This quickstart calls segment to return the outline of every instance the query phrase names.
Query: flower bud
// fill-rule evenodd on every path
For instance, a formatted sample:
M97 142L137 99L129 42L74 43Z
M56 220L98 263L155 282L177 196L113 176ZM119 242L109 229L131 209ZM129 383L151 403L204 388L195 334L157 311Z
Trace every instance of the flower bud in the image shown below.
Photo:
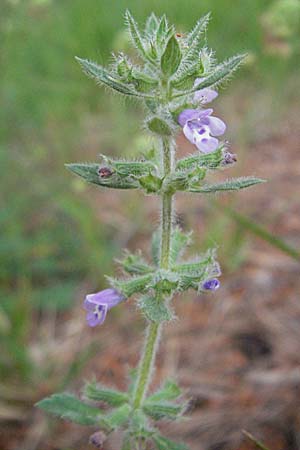
M236 154L233 154L227 151L225 151L223 157L222 165L229 165L235 163L237 160L237 158Z
M113 171L108 167L100 167L98 171L99 177L102 178L109 178L111 175L112 177Z
M117 72L120 77L123 81L130 81L131 79L132 66L130 66L128 62L125 58L121 58L123 59L120 59L117 65Z
M217 290L220 286L220 283L218 279L214 278L209 280L208 280L203 283L202 286L202 287L204 290L213 291Z

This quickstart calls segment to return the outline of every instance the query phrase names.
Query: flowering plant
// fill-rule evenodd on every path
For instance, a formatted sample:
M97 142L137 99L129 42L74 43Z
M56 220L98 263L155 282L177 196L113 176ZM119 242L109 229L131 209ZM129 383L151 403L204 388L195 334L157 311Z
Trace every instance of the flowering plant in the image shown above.
M106 437L113 431L122 430L123 434L122 450L146 449L150 444L160 450L183 450L187 448L184 444L174 442L161 435L155 424L161 419L176 420L185 412L186 405L182 400L181 390L173 380L166 380L156 392L148 394L159 339L163 323L174 319L172 304L173 295L193 288L197 292L212 292L219 288L221 272L214 248L189 260L183 259L184 251L190 243L190 236L173 223L175 194L179 191L190 193L213 193L223 191L236 191L264 181L253 177L236 178L213 184L204 181L208 173L229 167L236 162L236 156L228 151L228 145L218 139L225 133L226 125L222 120L213 115L213 109L205 106L217 97L217 87L232 74L242 62L244 55L238 55L220 64L216 63L212 53L203 45L202 37L209 19L208 15L201 18L190 33L184 36L176 33L173 26L169 25L165 16L159 18L151 14L142 33L131 15L127 10L126 19L129 33L141 60L140 66L133 63L127 56L120 54L114 57L114 62L109 70L91 61L77 58L85 72L99 83L121 94L141 100L149 114L144 123L158 144L139 160L115 160L104 156L100 163L82 164L67 164L68 169L91 183L107 188L130 189L140 189L146 194L159 196L161 200L161 221L159 229L153 233L151 262L139 254L126 253L120 263L127 276L123 278L109 278L111 288L86 296L84 304L88 326L94 327L102 324L106 318L108 310L134 295L138 297L137 306L144 315L147 326L146 338L138 368L132 377L132 384L125 393L96 382L89 382L85 385L82 400L69 393L55 394L39 402L37 406L51 413L80 424L97 426L99 430L91 436L90 442L100 449ZM195 145L195 153L177 161L175 138L180 129L191 143ZM96 402L106 403L111 409L101 409Z

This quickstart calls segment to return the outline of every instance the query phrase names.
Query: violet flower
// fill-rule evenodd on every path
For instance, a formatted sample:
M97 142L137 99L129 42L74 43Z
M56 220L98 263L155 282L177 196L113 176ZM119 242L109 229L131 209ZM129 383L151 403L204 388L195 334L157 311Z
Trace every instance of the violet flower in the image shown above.
M220 119L211 115L214 110L210 108L208 109L186 109L181 112L178 117L178 122L183 128L183 132L186 137L191 143L195 144L198 149L204 153L209 153L217 149L220 141L215 137L224 134L226 127L225 123Z
M202 289L206 290L213 291L217 290L220 286L220 283L218 279L214 278L213 279L207 280L202 284Z
M194 101L203 104L209 103L215 99L218 95L217 91L214 90L210 88L205 88L198 90L194 95ZM195 80L194 87L196 87L200 84L203 79L204 78L198 78Z
M84 308L87 312L86 319L89 326L94 327L103 323L107 315L107 311L118 304L126 298L118 291L114 289L110 288L101 291L97 293L87 295L84 301Z

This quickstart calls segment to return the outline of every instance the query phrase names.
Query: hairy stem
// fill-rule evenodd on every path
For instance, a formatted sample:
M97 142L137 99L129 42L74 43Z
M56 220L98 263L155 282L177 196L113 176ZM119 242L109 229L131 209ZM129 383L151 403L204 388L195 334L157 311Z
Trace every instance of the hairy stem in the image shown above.
M152 322L150 322L148 326L144 348L139 365L138 378L134 395L133 406L134 409L139 408L146 394L151 378L153 371L153 367L155 356L158 346L158 342L161 328L161 324ZM164 269L168 269L169 265L170 246L171 242L172 228L172 209L173 205L172 198L172 194L167 192L162 194L161 234L160 251L160 267ZM164 138L162 141L162 156L164 177L170 174L174 165L174 152L171 140Z

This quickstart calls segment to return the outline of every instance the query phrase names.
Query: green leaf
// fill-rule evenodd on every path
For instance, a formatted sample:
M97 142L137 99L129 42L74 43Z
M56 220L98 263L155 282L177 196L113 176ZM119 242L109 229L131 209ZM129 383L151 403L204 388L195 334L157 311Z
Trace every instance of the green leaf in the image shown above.
M176 170L190 170L196 167L211 169L216 169L222 167L222 163L224 158L223 153L223 146L221 146L213 152L206 154L200 154L198 153L182 159L178 160L176 166Z
M206 28L210 17L210 13L200 18L193 30L189 33L186 39L186 46L187 48L183 58L182 63L179 69L179 72L184 72L188 73L189 69L194 66L195 60L198 64L198 69L200 73L200 63L201 61L199 55L202 45L202 35Z
M110 170L110 168L94 163L87 164L83 163L73 163L71 164L66 164L65 167L72 172L79 176L83 178L88 182L104 187L118 189L136 189L139 187L138 182L134 179L130 177L123 177L114 172L113 172L108 176L103 177L99 175L99 169L108 169L108 173Z
M154 441L158 450L189 450L189 449L185 444L172 441L160 435L154 435L153 437L153 441Z
M261 225L256 223L250 218L237 212L232 209L221 204L217 203L217 206L222 209L224 213L235 220L237 224L238 224L245 229L264 240L273 246L279 249L299 262L300 258L300 251L294 248L289 245L279 237L274 235Z
M168 123L158 117L154 117L147 121L147 126L149 130L161 136L169 136L173 133Z
M150 282L151 282L154 275L151 274L147 275L134 277L124 280L116 279L111 277L107 277L112 287L118 290L126 297L130 297L131 295L145 291L148 287Z
M156 35L156 43L158 48L160 49L163 45L168 35L168 30L169 32L167 19L165 15L163 15L160 20Z
M133 44L140 54L145 60L149 60L149 56L146 51L143 39L142 38L139 30L137 24L128 9L125 13L125 16L130 36L133 43Z
M132 77L132 83L134 84L135 88L138 92L144 92L146 93L151 91L155 89L158 85L158 80L134 68L131 75Z
M148 18L146 22L145 30L145 34L152 38L154 37L156 32L159 25L159 22L155 14L152 12L150 16Z
M167 303L166 300L158 297L148 296L141 297L138 303L138 306L141 310L147 319L153 322L158 323L169 321L174 319L174 315Z
M202 287L202 282L207 279L219 276L221 275L220 267L218 263L215 258L215 249L210 249L203 257L197 260L176 265L172 266L172 270L176 271L178 276L180 280L179 285L180 290L184 291L190 288L194 289L198 291Z
M108 70L101 66L95 63L88 60L79 58L80 57L75 57L80 64L86 74L92 78L94 78L98 83L102 83L108 87L121 93L125 95L133 96L138 97L145 97L145 94L139 93L130 88L119 80L114 77Z
M125 251L125 258L122 260L118 261L122 266L123 268L127 273L140 275L153 272L153 267L150 266L143 258L140 253L134 254L130 254L129 252Z
M177 384L177 383L172 380L166 380L161 388L153 394L149 396L146 400L146 402L153 402L165 400L174 400L178 398L181 394L181 390Z
M244 54L242 55L238 55L231 58L216 67L212 73L203 79L203 81L193 88L193 89L176 94L173 97L173 99L188 95L198 90L202 89L206 87L214 87L218 85L232 75L235 70L240 66L244 59L246 55Z
M116 429L128 423L129 419L130 419L131 407L129 404L124 404L115 410L105 418L111 427L111 428Z
M204 185L200 187L190 188L188 192L211 193L223 191L234 191L246 188L258 184L265 182L266 180L261 179L253 177L242 177L240 178L230 179L223 182L209 185Z
M167 78L174 74L177 70L181 61L182 56L179 44L175 36L173 34L169 40L167 44L164 52L161 58L161 68L163 73Z
M103 417L99 409L86 404L81 401L73 395L68 393L62 393L60 394L55 394L38 402L36 406L41 409L56 416L58 416L64 419L83 425L95 425L100 423Z
M160 191L162 183L162 180L158 177L150 173L148 174L138 178L138 181L140 185L145 191L147 194L156 193Z
M84 388L83 392L86 397L91 400L104 402L112 406L120 406L129 401L128 394L119 391L114 389L108 388L99 384L94 381L86 384Z
M174 404L170 402L154 402L146 401L143 406L143 411L154 420L168 419L173 420L177 419L182 413L185 408L181 405Z
M171 239L170 254L170 263L171 265L175 264L178 260L183 254L186 248L189 244L191 240L191 233L185 234L187 233L183 233L178 227L173 230Z
M125 177L146 175L152 171L156 172L156 166L152 162L148 161L134 161L118 160L114 160L103 155L104 161L106 163L115 171L120 175Z
M193 45L193 44L195 40L199 40L200 37L206 29L210 18L210 12L199 19L197 23L193 29L187 36L186 40L187 40L188 45Z

